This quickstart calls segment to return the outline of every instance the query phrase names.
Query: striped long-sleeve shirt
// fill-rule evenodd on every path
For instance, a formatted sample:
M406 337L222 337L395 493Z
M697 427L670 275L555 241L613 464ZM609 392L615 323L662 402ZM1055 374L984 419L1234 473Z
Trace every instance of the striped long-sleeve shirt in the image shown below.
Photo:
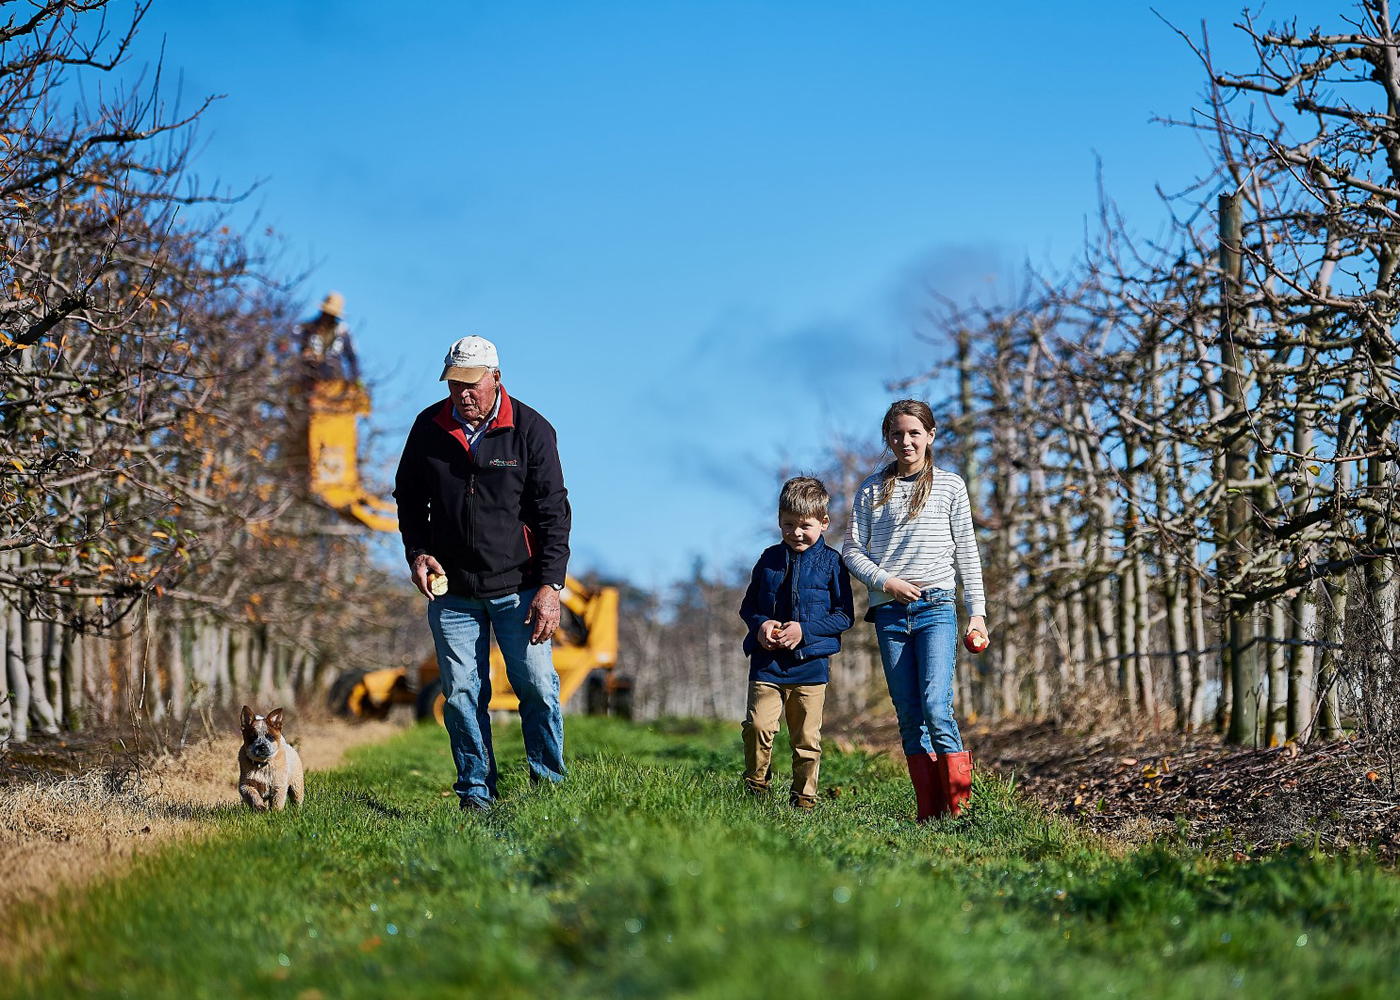
M934 467L931 490L918 517L906 522L916 477L896 478L889 503L877 506L883 487L883 474L878 472L863 481L853 501L850 522L841 553L850 573L869 588L872 606L892 600L882 587L892 576L920 586L952 589L960 577L969 615L985 615L985 601L981 567L966 485L960 476Z

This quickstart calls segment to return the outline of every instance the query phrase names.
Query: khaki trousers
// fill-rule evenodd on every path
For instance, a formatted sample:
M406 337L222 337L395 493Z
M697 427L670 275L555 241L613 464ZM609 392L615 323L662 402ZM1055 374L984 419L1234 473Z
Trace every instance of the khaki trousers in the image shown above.
M780 685L764 682L750 682L748 690L747 713L742 727L745 750L744 783L753 791L766 791L770 785L772 745L779 727L780 715L785 715L793 756L792 799L808 805L815 803L821 753L820 738L826 684Z

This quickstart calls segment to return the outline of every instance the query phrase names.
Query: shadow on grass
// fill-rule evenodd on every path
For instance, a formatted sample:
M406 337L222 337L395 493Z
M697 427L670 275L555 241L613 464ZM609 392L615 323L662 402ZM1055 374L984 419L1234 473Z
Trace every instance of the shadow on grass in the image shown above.
M389 819L402 820L409 818L410 812L384 801L368 791L360 790L345 790L340 793L340 797L343 801L362 808L378 816Z
M143 809L155 817L179 820L216 822L226 820L247 809L241 802L209 804L163 800L146 796L143 800Z

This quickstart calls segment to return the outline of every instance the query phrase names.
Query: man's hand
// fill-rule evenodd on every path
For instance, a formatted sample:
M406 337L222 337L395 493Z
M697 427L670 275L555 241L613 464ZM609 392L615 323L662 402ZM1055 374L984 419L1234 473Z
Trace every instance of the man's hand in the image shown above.
M765 649L770 651L780 647L775 633L782 627L779 622L770 619L762 623L758 630L757 637L759 644Z
M890 577L884 585L883 589L898 601L905 604L913 603L920 597L922 592L919 587L898 577Z
M531 638L531 644L540 644L550 639L560 622L560 604L559 593L550 586L540 585L527 611L526 624L534 623Z
M783 648L791 650L796 649L802 642L803 634L800 624L794 620L781 625L781 631L774 635L778 645Z
M428 587L428 577L430 573L445 574L443 567L431 554L423 553L415 558L412 564L412 580L419 591L430 600L434 597Z

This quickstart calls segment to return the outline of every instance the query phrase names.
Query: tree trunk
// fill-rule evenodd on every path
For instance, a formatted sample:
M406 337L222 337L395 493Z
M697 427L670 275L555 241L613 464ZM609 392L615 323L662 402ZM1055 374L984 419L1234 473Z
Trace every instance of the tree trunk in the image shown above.
M250 687L249 681L252 641L251 632L241 629L230 629L230 648L232 697L235 702L248 698Z
M22 626L23 632L22 655L29 686L31 720L38 731L45 735L56 735L59 731L57 714L48 697L43 636L43 623L31 613L25 613Z
M226 624L221 623L215 626L215 656L217 667L215 678L218 704L228 706L233 704L231 645L232 629Z
M1122 692L1117 677L1117 672L1120 668L1122 647L1119 642L1119 633L1115 623L1115 598L1112 575L1104 573L1095 586L1098 595L1096 624L1102 647L1102 659L1105 690L1111 693Z
M1222 331L1221 388L1227 410L1225 452L1226 478L1226 526L1221 576L1226 595L1227 624L1226 633L1231 669L1232 707L1226 739L1230 743L1258 745L1260 741L1260 665L1255 614L1239 591L1244 582L1239 578L1245 557L1252 549L1251 515L1245 489L1249 468L1247 407L1244 356L1237 343L1245 319L1241 305L1243 281L1242 235L1242 202L1239 194L1223 194L1219 197L1221 262L1224 275L1222 294L1224 313Z
M1207 664L1218 660L1207 652L1207 635L1203 594L1199 577L1193 572L1186 581L1191 624L1191 679L1189 720L1192 729L1200 729L1205 723L1207 718L1205 694L1209 680L1206 669Z
M1295 642L1290 651L1288 685L1286 734L1288 739L1305 739L1311 726L1313 712L1315 647L1307 644L1316 641L1317 604L1315 598L1315 588L1310 587L1300 591L1292 600L1292 628L1291 637Z
M1335 740L1343 736L1340 702L1340 664L1347 625L1348 607L1348 582L1344 576L1337 581L1333 588L1326 640L1328 644L1323 650L1318 672L1318 684L1321 701L1318 708L1317 737L1323 740Z
M257 693L259 697L264 699L274 697L276 689L275 670L275 650L274 645L264 629L260 634L259 653L259 670L257 686Z
M170 624L167 630L167 643L169 651L170 703L171 714L178 724L183 724L189 710L188 700L189 672L187 646L188 625L180 620Z
M1187 603L1182 594L1182 580L1177 556L1172 554L1165 557L1163 569L1163 598L1166 610L1168 642L1171 653L1168 670L1171 679L1175 726L1180 732L1192 729L1193 682L1190 653L1192 643L1187 631Z
M64 722L67 729L74 732L82 730L88 718L89 711L86 692L86 672L84 636L74 628L62 628L61 633L61 653L63 664L65 717Z
M124 644L116 639L108 637L96 637L96 647L101 667L100 678L102 682L101 688L102 722L109 723L117 721L120 715L120 707L121 685L125 661Z
M6 602L0 597L0 750L9 744L13 729L13 720L10 679L8 665L8 638L10 618Z
M42 626L43 638L42 643L47 692L54 713L57 728L61 726L66 713L65 702L65 687L63 673L63 644L62 637L63 627L55 622L47 622Z
M1270 641L1265 650L1268 666L1268 683L1267 740L1269 746L1281 746L1288 738L1288 666L1290 647L1282 641ZM1267 607L1269 640L1280 640L1289 636L1288 614L1289 604L1280 598L1269 602Z
M30 696L30 683L24 660L24 620L18 605L10 604L8 610L8 621L5 654L13 709L11 717L11 741L18 743L27 742L29 734Z
M1119 605L1116 621L1120 658L1116 664L1119 695L1126 715L1129 719L1137 717L1139 707L1138 674L1137 660L1140 651L1136 645L1137 629L1136 614L1137 598L1136 589L1138 581L1134 556L1125 564L1119 578Z
M1084 621L1085 653L1088 663L1096 672L1102 670L1106 655L1103 642L1103 630L1099 624L1100 608L1098 582L1083 584L1079 596L1079 601ZM1086 681L1088 670L1079 679L1081 684Z
M165 720L167 707L162 680L162 665L165 659L162 648L160 626L163 622L163 616L158 616L147 611L139 635L139 652L143 685L142 699L144 703L146 716L154 726Z
M1133 559L1133 570L1135 577L1134 619L1137 672L1137 684L1143 712L1154 728L1160 728L1160 716L1158 707L1154 665L1151 653L1149 592L1145 560L1139 552Z
M1287 706L1287 735L1289 739L1306 740L1313 735L1316 708L1313 703L1316 681L1315 670L1317 647L1304 644L1318 641L1317 627L1319 594L1317 584L1312 584L1299 590L1291 604L1291 638L1295 641L1290 651ZM1296 472L1299 484L1292 512L1295 516L1304 515L1311 507L1317 492L1317 478L1310 460L1314 450L1313 420L1300 409L1294 414L1292 448L1295 454L1303 457ZM1319 288L1329 287L1334 260L1330 260L1324 273L1319 275ZM1296 557L1312 561L1315 556L1315 545L1302 546ZM1312 365L1314 358L1313 351L1305 351L1304 365ZM1329 238L1329 251L1334 252L1334 240Z

